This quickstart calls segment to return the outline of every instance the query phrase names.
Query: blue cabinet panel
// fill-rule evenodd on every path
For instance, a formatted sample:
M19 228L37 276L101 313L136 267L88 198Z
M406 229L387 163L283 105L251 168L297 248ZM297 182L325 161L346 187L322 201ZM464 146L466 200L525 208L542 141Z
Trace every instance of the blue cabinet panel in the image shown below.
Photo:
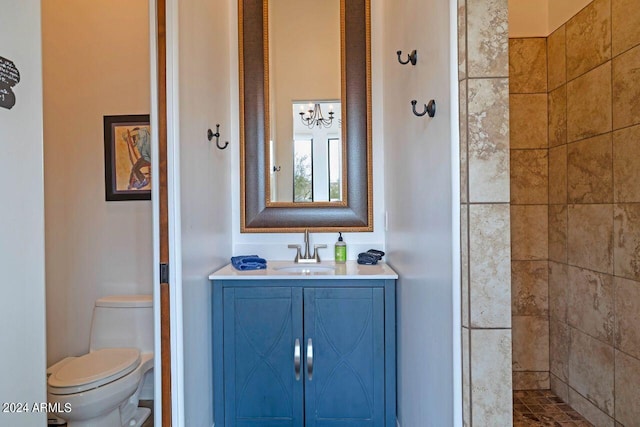
M306 427L343 426L384 426L384 300L382 288L305 288L304 293L305 374L305 423ZM311 352L313 362L308 360Z
M393 280L325 281L307 280L281 281L214 281L213 343L214 383L214 413L216 426L236 427L396 427L395 334L395 284Z
M302 403L303 387L301 378L296 379L294 367L294 345L296 338L302 342L302 309L301 288L229 288L224 290L224 327L225 423L227 427L248 426L302 426Z

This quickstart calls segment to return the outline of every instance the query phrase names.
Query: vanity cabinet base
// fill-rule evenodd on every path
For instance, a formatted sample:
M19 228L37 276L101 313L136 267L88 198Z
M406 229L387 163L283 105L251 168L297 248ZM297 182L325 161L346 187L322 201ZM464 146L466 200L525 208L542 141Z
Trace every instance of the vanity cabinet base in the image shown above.
M228 427L279 427L283 426L332 427L395 427L396 409L395 348L395 280L315 280L309 279L294 281L236 281L214 281L214 413L216 425Z

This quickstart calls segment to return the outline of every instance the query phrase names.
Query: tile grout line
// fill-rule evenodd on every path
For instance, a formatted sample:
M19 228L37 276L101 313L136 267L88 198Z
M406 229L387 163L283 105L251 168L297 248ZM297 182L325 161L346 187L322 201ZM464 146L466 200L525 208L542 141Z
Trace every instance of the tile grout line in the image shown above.
M471 289L471 285L470 232L470 174L469 165L470 161L469 156L469 60L469 42L468 38L469 28L468 7L469 5L467 0L459 0L464 2L464 39L465 47L464 51L465 61L465 122L464 127L466 142L466 156L465 160L466 166L466 190L466 203L467 207L466 212L466 235L467 242L466 246L467 270L465 273L467 276L467 296L467 322L469 327L466 332L468 345L467 354L468 386L468 422L470 427L473 427L473 388L471 336L471 301L470 297ZM463 424L464 422L464 407L463 409Z
M613 237L611 255L613 275L612 283L613 289L613 335L612 339L613 355L613 415L614 423L617 422L616 411L616 338L617 313L616 306L617 284L615 278L616 269L615 244L615 204L616 200L615 167L615 154L613 140L615 118L614 120L614 74L613 37L613 1L610 1L609 19L610 30L609 32L611 52L610 82L611 98L610 112L611 114L611 157L612 199L614 204L612 210Z
M551 389L551 303L551 299L549 273L549 257L551 224L550 217L551 179L551 167L550 144L551 139L550 118L550 67L551 69L549 50L550 45L549 40L549 35L545 39L545 50L547 70L547 87L546 98L547 112L546 117L547 139L547 145L546 149L547 153L547 237L547 257L546 261L547 275L546 285L547 295L547 340L548 344L547 351L548 376L549 382L549 389Z

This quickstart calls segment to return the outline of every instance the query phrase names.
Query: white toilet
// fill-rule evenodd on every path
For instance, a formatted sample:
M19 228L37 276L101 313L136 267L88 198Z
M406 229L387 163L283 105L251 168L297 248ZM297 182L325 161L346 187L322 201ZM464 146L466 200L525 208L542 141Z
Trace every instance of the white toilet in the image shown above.
M148 417L151 411L146 408L138 408L139 397L146 376L148 383L152 383L153 353L154 345L152 296L148 295L134 295L130 296L111 296L98 299L95 304L92 318L89 353L83 356L66 358L51 367L47 370L48 380L48 400L51 405L59 410L53 413L67 422L68 427L139 427Z

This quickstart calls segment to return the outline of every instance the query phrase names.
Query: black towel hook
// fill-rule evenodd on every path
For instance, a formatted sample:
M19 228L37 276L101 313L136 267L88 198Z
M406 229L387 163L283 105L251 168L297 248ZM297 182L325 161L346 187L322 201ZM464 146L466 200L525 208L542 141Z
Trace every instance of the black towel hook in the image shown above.
M210 142L215 136L216 140L216 145L218 149L222 150L226 149L230 142L226 141L223 147L219 143L220 132L219 131L220 124L216 124L216 133L215 133L210 129L208 129L207 133L207 137Z
M417 100L413 100L411 101L413 112L416 116L420 117L425 115L426 114L430 115L428 116L430 117L434 117L436 112L436 105L435 100L431 99L429 103L424 105L424 109L422 113L417 112L416 109Z
M399 50L398 49L397 54L399 63L403 65L410 63L415 66L417 62L417 50L413 50L408 56L408 58L406 61L402 61L401 56L403 51Z

